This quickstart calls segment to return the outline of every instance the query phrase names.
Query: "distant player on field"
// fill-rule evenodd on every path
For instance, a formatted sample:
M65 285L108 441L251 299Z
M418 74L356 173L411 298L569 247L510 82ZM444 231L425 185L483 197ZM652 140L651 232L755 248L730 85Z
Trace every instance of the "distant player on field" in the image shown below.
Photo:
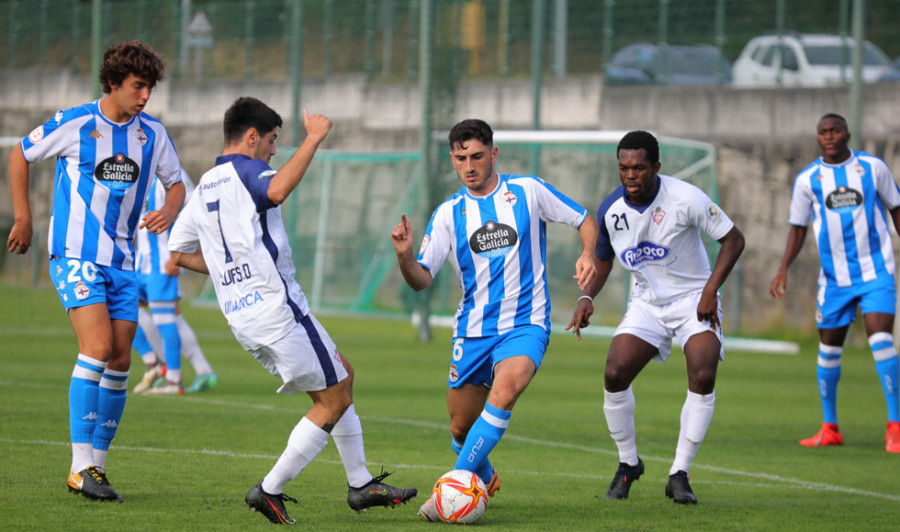
M99 100L59 112L28 135L10 155L10 177L15 219L7 244L10 252L25 253L30 246L33 232L28 196L30 163L56 156L56 179L49 233L50 275L78 339L79 353L71 378L69 393L69 420L73 454L67 485L71 491L96 500L123 500L106 479L106 453L119 425L125 404L131 349L138 316L138 287L134 264L134 233L139 224L155 234L166 230L179 212L185 196L181 167L173 144L163 124L143 112L153 88L164 76L164 63L154 50L141 41L130 41L107 48L99 74L104 94ZM164 204L141 217L141 210L155 175L167 190Z
M382 483L387 473L374 478L366 468L361 424L352 400L353 369L338 350L326 331L311 313L305 296L295 278L296 272L280 206L300 182L320 144L331 129L332 122L324 115L303 115L307 135L303 143L277 173L268 164L275 151L275 141L283 120L274 110L255 98L241 97L226 111L224 119L225 151L203 177L174 227L168 243L176 264L211 276L220 307L238 341L270 372L283 380L279 393L307 392L314 404L292 431L283 454L269 473L246 493L246 504L276 524L292 524L296 521L285 512L284 500L298 502L282 492L284 485L303 471L327 444L329 434L333 437L345 467L349 487L347 501L358 512L375 506L392 506L406 502L417 494L416 489L399 489Z
M141 305L139 312L138 328L132 345L146 366L145 375L132 391L137 394L166 395L199 392L216 386L218 378L201 350L195 334L179 309L181 294L179 282L180 268L172 262L168 246L169 230L158 235L139 228L137 235L137 247L136 268L138 276ZM151 187L145 210L154 211L164 200L164 190L157 179ZM182 388L181 354L189 360L195 372L195 378L188 388ZM188 194L192 193L193 187L188 176L183 174Z
M593 312L592 301L607 281L615 259L634 276L635 281L625 315L619 324L609 347L604 377L604 411L610 434L618 447L620 463L606 494L606 499L626 499L632 484L644 473L644 465L637 452L634 418L635 400L631 384L643 368L654 358L664 363L670 355L672 338L676 337L682 346L687 364L688 392L681 413L680 434L664 494L676 503L691 504L698 502L688 482L688 471L712 420L715 402L715 384L718 362L724 356L721 309L718 291L743 251L745 238L727 215L699 188L678 179L660 174L659 147L657 139L647 131L631 131L623 137L616 148L621 185L601 203L597 216L600 228L597 249L600 265L597 280L584 289L569 326L580 339L580 329L586 327ZM701 230L720 243L721 247L712 272L701 237Z
M817 138L822 156L799 173L794 184L789 219L790 227L785 251L779 268L769 288L772 297L783 298L787 285L788 269L801 250L811 221L816 237L821 265L819 274L816 316L820 339L817 367L817 377L824 419L821 430L812 437L800 441L800 445L811 447L843 444L843 437L838 427L836 396L840 377L843 345L850 325L855 318L857 307L861 309L868 341L875 360L875 368L882 385L888 413L885 447L887 452L900 454L900 407L898 403L898 355L892 334L896 309L895 259L885 210L889 211L896 230L900 225L900 191L889 168L882 160L867 153L848 149L850 135L846 120L838 114L825 114L817 124Z
M433 213L416 258L412 251L413 237L410 223L403 214L400 223L393 228L391 238L404 279L416 291L427 288L447 258L454 266L463 294L454 322L451 361L448 383L448 407L451 418L452 450L458 454L455 468L475 472L483 481L492 497L501 483L489 459L489 453L498 444L510 421L513 407L538 370L549 342L550 306L545 260L547 222L560 222L578 229L583 248L575 266L575 277L583 288L596 274L593 252L597 236L597 224L587 211L539 177L498 173L495 169L499 151L493 144L493 130L483 120L469 119L456 124L449 133L450 159L464 187L441 204ZM420 507L419 516L431 522L440 519L430 498Z

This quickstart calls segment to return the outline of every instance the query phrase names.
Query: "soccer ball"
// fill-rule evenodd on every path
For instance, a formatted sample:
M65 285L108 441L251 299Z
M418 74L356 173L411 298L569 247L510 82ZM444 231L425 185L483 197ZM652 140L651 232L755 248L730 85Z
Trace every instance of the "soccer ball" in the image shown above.
M431 498L435 506L438 515L443 522L454 524L471 524L477 521L484 513L488 502L485 486L481 479L472 472L457 469L450 471L439 478L432 491Z

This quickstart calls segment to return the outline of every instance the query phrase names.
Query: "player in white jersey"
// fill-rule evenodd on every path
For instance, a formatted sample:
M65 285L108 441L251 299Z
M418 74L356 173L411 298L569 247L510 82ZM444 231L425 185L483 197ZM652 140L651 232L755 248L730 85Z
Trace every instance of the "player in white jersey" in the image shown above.
M484 480L490 497L500 488L499 478L487 457L507 428L514 404L536 374L549 341L550 307L545 264L547 222L560 222L578 228L583 250L575 265L579 286L584 287L596 273L593 256L597 235L597 224L586 210L538 177L500 174L494 170L499 151L493 144L493 131L483 120L469 119L456 124L449 133L450 158L464 187L434 210L417 257L412 254L412 229L404 214L391 235L401 271L408 284L417 291L427 288L448 257L453 265L463 293L454 321L451 362L448 383L448 407L451 418L452 450L459 455L454 468L472 471ZM429 498L420 508L419 515L429 521L439 520L433 503Z
M900 227L900 191L889 168L880 158L848 148L850 135L845 118L836 114L825 114L817 124L817 140L823 155L799 173L794 185L789 218L790 227L785 251L779 269L770 286L772 297L783 298L787 282L787 270L802 248L810 221L816 236L821 265L819 274L816 318L820 339L817 361L817 378L823 413L823 426L813 437L799 441L802 446L814 447L843 444L843 437L838 426L836 396L840 377L843 346L849 327L860 308L887 406L886 452L900 453L900 406L898 400L900 365L893 335L896 304L895 261L885 210L889 211L895 227Z
M179 280L181 269L171 261L168 246L169 230L157 235L144 229L139 229L137 233L136 269L138 273L140 301L138 324L133 346L146 366L144 376L133 389L134 394L148 393L152 395L192 393L207 390L217 385L218 378L199 346L196 335L180 311L179 302L181 295ZM165 190L158 180L153 181L144 211L153 211L164 203ZM190 362L196 375L190 386L182 388L181 357L183 353ZM188 196L193 190L193 185L185 172L183 176Z
M167 230L185 199L182 170L173 144L161 122L143 113L153 88L164 75L163 61L148 45L136 40L111 46L106 50L99 76L105 95L97 101L62 111L32 131L10 155L10 178L15 219L7 244L10 251L24 254L30 246L33 232L28 196L30 163L56 156L56 180L49 233L50 275L78 339L79 353L69 386L69 420L72 443L72 465L67 484L71 491L95 500L123 500L109 484L105 472L106 453L120 423L125 403L132 340L135 334L138 306L133 240L138 225L157 233ZM158 176L168 190L164 206L141 216L141 210L154 176Z
M593 311L592 300L603 287L616 259L635 279L627 310L616 330L609 348L604 379L604 411L610 433L618 448L620 462L606 495L606 499L626 499L633 482L644 473L644 465L637 452L634 420L635 400L631 383L652 358L665 362L670 354L672 337L677 337L684 351L687 366L688 392L682 409L680 433L664 494L679 504L692 504L698 502L687 479L689 468L712 420L715 401L715 379L719 360L724 357L719 289L743 251L745 237L720 208L697 187L672 177L658 174L660 168L658 140L647 131L631 131L616 146L621 185L601 203L597 216L600 227L597 250L600 265L597 280L585 288L568 327L580 338L580 329L587 326ZM712 271L701 238L701 230L722 244Z
M293 430L283 453L271 471L245 494L246 504L276 524L294 524L284 507L284 500L298 502L282 493L284 485L303 471L333 437L344 465L348 483L348 504L358 512L374 506L392 506L406 502L417 494L416 489L399 489L382 483L388 472L373 478L366 467L361 424L352 399L353 369L338 350L326 331L310 312L305 296L295 278L295 269L280 206L299 183L332 125L327 116L303 114L307 138L277 173L268 164L275 151L275 140L283 119L273 110L255 98L241 97L229 108L224 117L225 149L214 168L205 173L172 231L169 242L176 264L211 275L220 307L238 341L271 373L282 378L281 393L307 392L314 404Z

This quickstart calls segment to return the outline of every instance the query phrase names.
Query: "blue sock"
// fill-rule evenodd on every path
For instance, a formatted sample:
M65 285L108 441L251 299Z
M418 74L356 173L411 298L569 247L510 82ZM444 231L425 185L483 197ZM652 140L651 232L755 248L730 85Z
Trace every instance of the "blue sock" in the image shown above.
M499 409L486 402L483 412L469 430L466 440L461 449L455 468L474 472L481 477L485 473L484 467L488 460L488 455L500 440L508 425L512 412ZM483 482L490 482L490 476L482 478ZM487 474L492 474L492 468Z
M842 346L828 346L820 343L819 348L817 377L823 413L823 422L837 424L837 407L836 400L838 383L841 375L841 362Z
M876 333L869 337L869 341L875 361L875 368L883 387L888 413L888 421L900 421L900 395L898 395L898 379L900 379L900 363L897 352L893 344L893 336L889 333Z
M94 448L104 451L108 450L111 441L115 436L118 427L125 407L127 383L129 372L106 369L99 384L98 415L92 441Z
M106 362L101 362L79 353L71 378L69 393L69 409L70 435L72 443L92 443L93 435L98 417L98 385L106 366Z
M485 458L482 464L475 473L484 483L488 483L491 481L493 474L493 467L490 462L488 457ZM451 443L451 447L456 454L459 455L464 444L464 443L452 438Z
M181 370L181 340L177 326L174 322L157 326L163 340L167 370Z
M141 327L138 327L136 331L135 337L132 343L132 346L141 356L154 350L153 349L146 335Z

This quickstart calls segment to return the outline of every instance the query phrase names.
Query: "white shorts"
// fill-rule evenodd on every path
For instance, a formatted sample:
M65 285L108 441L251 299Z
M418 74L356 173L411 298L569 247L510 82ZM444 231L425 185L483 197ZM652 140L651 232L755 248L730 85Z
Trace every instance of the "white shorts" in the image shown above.
M654 358L662 362L666 361L671 352L671 338L677 337L682 348L693 335L708 331L715 333L720 341L720 359L724 361L724 345L721 327L713 329L709 322L697 320L697 306L702 293L698 291L687 295L682 298L664 305L653 305L639 298L632 298L629 302L626 312L616 330L614 335L629 334L636 336L656 347L659 352ZM722 316L721 299L718 301L718 315L721 324Z
M303 392L324 390L343 380L348 376L334 343L324 328L312 314L307 314L288 334L271 344L249 352L272 374L281 378L284 383L276 392L288 394Z

